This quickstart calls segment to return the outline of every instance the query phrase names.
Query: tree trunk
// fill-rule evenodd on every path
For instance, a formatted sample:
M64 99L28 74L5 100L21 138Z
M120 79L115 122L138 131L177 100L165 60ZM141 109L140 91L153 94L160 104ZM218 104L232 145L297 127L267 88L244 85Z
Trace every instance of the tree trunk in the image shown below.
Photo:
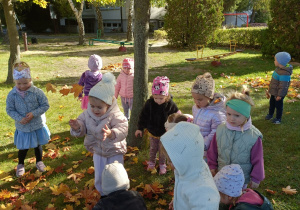
M132 41L133 39L132 23L132 18L133 6L134 0L130 0L129 5L128 18L127 33L127 41Z
M3 31L1 17L0 20L0 34L3 34Z
M254 23L255 17L255 9L253 9L252 12L250 20L250 23Z
M98 23L98 29L102 30L101 31L100 37L103 37L104 35L104 31L103 20L100 8L100 5L96 5L98 6L95 6L96 12Z
M79 45L83 45L85 41L85 35L84 24L82 18L82 14L84 3L84 1L81 1L80 8L79 10L76 8L72 0L68 0L69 3L72 10L73 11L76 18L78 24L79 36Z
M136 146L140 147L142 142L140 138L136 138L134 134L137 129L137 124L139 116L144 104L148 97L148 59L147 61L148 53L148 41L149 31L150 9L150 0L135 0L134 3L134 39L134 57L135 65L134 69L135 73L134 80L134 92L132 113L131 114L129 127L128 138L127 136L128 145L132 146Z
M13 83L13 77L12 72L14 63L15 63L20 60L20 52L19 37L16 25L16 21L14 17L14 7L12 1L13 0L3 0L2 2L5 18L6 19L7 31L9 37L10 45L10 56L8 62L8 73L6 83Z

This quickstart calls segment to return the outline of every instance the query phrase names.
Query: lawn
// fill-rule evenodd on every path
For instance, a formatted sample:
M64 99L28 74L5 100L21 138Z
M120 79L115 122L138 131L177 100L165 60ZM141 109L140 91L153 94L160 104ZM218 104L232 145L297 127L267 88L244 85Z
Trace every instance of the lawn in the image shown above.
M0 123L1 127L0 134L0 209L9 209L22 206L28 209L77 209L90 208L97 200L99 196L93 187L93 166L91 154L87 153L83 145L83 139L70 137L68 121L76 117L81 113L80 104L73 95L62 96L58 91L64 86L77 83L82 72L88 69L87 64L90 54L97 54L102 57L104 66L121 62L125 57L133 57L133 47L129 46L126 53L117 51L119 45L103 43L97 43L93 46L77 46L78 36L59 37L38 37L39 44L28 46L29 51L25 52L21 44L21 59L30 65L34 84L44 91L49 100L50 108L46 113L48 126L51 132L52 141L43 147L44 151L44 162L48 171L42 174L36 172L33 149L28 153L25 163L26 175L19 179L15 176L15 168L17 164L17 150L13 144L14 122L6 113L5 108L6 96L13 86L5 84L7 73L7 64L9 57L9 46L0 44ZM149 54L149 83L158 75L164 75L169 77L171 81L171 91L175 102L182 112L191 114L193 102L190 92L192 83L196 76L205 72L211 72L216 82L216 91L226 95L232 91L241 90L243 84L248 84L252 91L251 95L256 103L251 112L253 123L263 134L263 141L266 178L261 184L258 190L272 201L275 209L299 209L300 201L300 194L290 195L285 194L281 189L288 186L300 190L300 154L300 132L299 128L300 110L300 103L297 97L300 85L296 83L290 89L290 95L285 99L282 125L275 125L263 120L268 111L268 101L265 96L265 89L274 69L273 59L263 59L259 50L246 49L242 52L221 59L222 65L218 67L211 66L210 61L186 62L184 58L191 58L196 56L196 51L180 50L159 45L158 41L150 40L152 44ZM161 176L146 171L143 162L148 159L147 141L144 140L142 149L130 148L126 156L125 165L131 181L131 187L142 193L149 209L168 209L167 205L171 200L174 180L172 171L168 171L167 175ZM204 56L229 52L229 48L204 49ZM300 63L293 61L294 69L292 80L300 82ZM46 91L46 83L55 84L57 92ZM120 37L106 37L110 39L124 39L125 35ZM119 75L119 70L113 70L114 75ZM266 189L272 190L274 194L266 192ZM153 191L149 191L151 186Z

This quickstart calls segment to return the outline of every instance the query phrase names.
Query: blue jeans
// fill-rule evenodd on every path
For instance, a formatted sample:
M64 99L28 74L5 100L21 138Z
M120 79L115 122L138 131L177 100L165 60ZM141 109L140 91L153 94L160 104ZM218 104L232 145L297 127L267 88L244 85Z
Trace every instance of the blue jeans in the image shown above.
M269 115L273 116L275 109L276 107L276 117L277 119L281 119L283 111L283 103L284 97L280 98L282 99L278 101L276 101L276 97L273 95L271 95L269 103L270 104L269 109Z

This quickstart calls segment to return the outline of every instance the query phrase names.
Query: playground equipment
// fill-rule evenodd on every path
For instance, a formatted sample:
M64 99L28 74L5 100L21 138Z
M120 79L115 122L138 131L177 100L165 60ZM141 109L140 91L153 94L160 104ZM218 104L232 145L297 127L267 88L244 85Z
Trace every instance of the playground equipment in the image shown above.
M230 40L230 51L229 53L225 53L214 55L203 57L203 55L204 45L196 45L197 51L197 58L188 58L184 60L190 61L194 61L209 60L214 59L212 60L220 62L220 60L223 56L224 57L235 54L238 52L241 52L241 50L236 50L237 44L238 43L234 40ZM201 52L201 56L199 59L199 55Z
M115 44L119 44L120 45L119 50L119 51L126 52L126 48L125 45L133 45L133 42L120 41L110 40L102 39L100 38L101 34L101 30L99 28L97 31L97 38L93 39L89 39L89 44L91 47L94 43L94 41L103 42Z

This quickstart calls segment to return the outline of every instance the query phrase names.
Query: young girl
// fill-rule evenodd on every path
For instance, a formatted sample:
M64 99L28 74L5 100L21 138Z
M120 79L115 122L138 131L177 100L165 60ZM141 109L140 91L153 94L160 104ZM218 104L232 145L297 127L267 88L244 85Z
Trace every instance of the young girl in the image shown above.
M101 176L102 178L102 172L106 164L112 163L115 161L124 164L123 155L127 152L126 142L126 138L128 131L128 122L126 118L119 108L116 100L114 96L115 90L115 76L111 73L107 73L103 75L103 79L90 90L88 109L83 112L77 119L72 119L68 122L71 128L71 136L81 137L85 135L84 144L87 150L93 153L93 157L95 174L95 187L103 196Z
M161 151L161 147L160 136L165 133L165 129L164 124L170 114L178 112L178 109L176 105L172 100L169 94L169 84L170 80L165 76L159 76L154 79L152 89L152 96L146 102L143 108L139 117L138 128L135 133L135 137L142 136L143 130L146 129L148 130L150 138L150 155L147 170L151 171L155 169L156 152L159 152L159 165L160 169L159 174L166 174L166 166L165 162L166 160L164 155Z
M244 176L242 168L237 164L232 164L223 167L215 176L214 179L216 185L219 191L221 200L219 201L223 204L229 205L229 210L245 210L254 209L273 210L272 205L269 200L258 192L251 189L243 189L244 181Z
M250 114L251 108L254 104L249 95L249 89L244 87L243 93L233 93L227 101L226 104L226 111L227 119L226 124L219 125L207 154L208 164L212 172L213 176L226 165L235 164L239 164L243 170L245 178L244 188L246 188L249 182L251 188L257 188L259 184L265 177L264 170L263 150L262 143L262 134L256 127L252 125Z
M49 108L48 100L43 91L32 84L30 69L27 63L23 62L19 62L14 65L13 76L16 85L9 93L6 100L6 112L15 122L16 130L14 136L14 143L19 150L18 155L19 162L17 166L16 175L18 177L22 176L25 172L24 163L27 153L30 148L34 148L35 152L37 169L41 172L45 172L45 166L42 160L42 145L47 144L50 138L50 132L46 124L46 119L44 114Z
M177 123L182 122L180 121L192 122L192 116L188 114L172 113L174 114L169 115L167 120L164 125L166 130L167 131L174 127Z
M115 95L116 99L120 93L122 104L126 118L129 120L129 109L130 111L132 110L133 96L133 89L134 69L134 60L130 58L125 58L123 61L122 66L122 70L119 75L117 79L117 83L115 87Z
M200 127L200 131L204 139L204 150L207 151L210 145L210 143L215 133L218 126L219 125L226 121L226 118L224 106L225 97L223 95L214 92L215 87L215 83L210 73L205 73L202 75L198 75L192 87L191 91L195 104L192 109L193 115L193 122ZM204 158L206 155L206 151L205 153Z
M219 206L220 198L218 191L215 185L211 174L207 165L203 159L204 147L203 137L202 136L197 125L186 122L179 122L170 130L165 133L161 138L161 140L163 147L167 153L167 157L174 167L175 175L175 182L173 206L175 210L192 209L202 209L217 210Z
M101 71L102 65L102 61L101 57L95 54L91 55L88 62L88 67L91 69L86 71L81 75L81 77L78 83L79 85L84 86L83 92L84 96L82 99L80 94L81 103L81 107L83 110L87 109L89 100L88 101L89 97L88 96L91 88L99 82L102 78L102 73L99 72L100 69Z

